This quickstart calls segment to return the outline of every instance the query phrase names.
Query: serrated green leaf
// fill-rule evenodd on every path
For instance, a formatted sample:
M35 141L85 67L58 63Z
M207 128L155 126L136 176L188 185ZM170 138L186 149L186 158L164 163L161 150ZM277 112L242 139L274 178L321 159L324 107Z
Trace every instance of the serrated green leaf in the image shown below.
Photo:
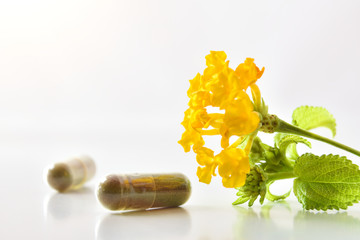
M275 147L279 148L279 144L282 139L287 136L291 134L283 133L277 133L274 137L274 141Z
M296 144L298 143L302 143L311 148L311 143L305 139L301 137L296 135L286 134L281 134L283 135L279 137L278 142L278 147L283 155L289 158L294 160L298 158L298 154L296 148Z
M306 106L302 106L295 109L292 116L293 122L292 120L293 125L297 126L306 130L310 130L319 127L325 127L331 130L334 137L336 134L336 123L335 119L325 108L321 107Z
M359 167L345 157L340 157L337 155L326 155L318 156L308 153L298 158L294 167L294 172L297 177L294 182L294 193L298 200L302 204L305 209L310 210L315 209L319 210L340 209L345 209L360 200L360 174Z

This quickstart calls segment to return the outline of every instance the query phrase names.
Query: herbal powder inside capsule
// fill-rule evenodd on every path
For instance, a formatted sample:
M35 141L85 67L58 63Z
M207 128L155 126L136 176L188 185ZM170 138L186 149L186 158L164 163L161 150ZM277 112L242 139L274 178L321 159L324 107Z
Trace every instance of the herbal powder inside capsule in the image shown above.
M171 207L176 207L185 203L191 195L191 187L190 182L185 175L178 173L174 173L172 174L129 174L123 175L119 174L115 174L107 176L106 180L100 184L98 191L98 198L102 205L107 208L114 211L121 210L135 210L152 208Z
M77 156L79 157L74 157L64 162L56 163L48 172L47 176L47 180L50 186L56 190L60 192L64 192L77 189L83 186L83 184L94 176L96 169L94 161L90 157L86 156Z

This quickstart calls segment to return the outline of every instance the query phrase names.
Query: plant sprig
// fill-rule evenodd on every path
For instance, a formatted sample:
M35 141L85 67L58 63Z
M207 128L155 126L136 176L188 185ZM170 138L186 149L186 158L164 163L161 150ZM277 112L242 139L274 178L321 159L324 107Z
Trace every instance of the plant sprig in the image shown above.
M285 194L280 196L274 196L269 190L270 185L276 181L281 179L294 178L293 191L298 200L306 210L319 210L344 209L360 201L360 172L359 167L346 158L331 154L319 156L309 153L299 156L296 149L296 144L301 143L306 145L311 148L311 143L307 140L297 135L285 133L277 133L274 138L274 148L262 143L259 138L254 143L250 156L253 163L253 168L258 170L262 175L261 177L267 180L260 183L256 187L252 183L252 188L260 188L264 189L264 184L266 190L261 192L255 197L253 193L251 200L247 205L252 206L257 197L261 196L260 202L262 205L264 197L272 201L284 199L290 195L291 190ZM324 108L320 107L302 106L294 110L292 123L296 126L300 127L304 130L308 130L320 127L326 127L330 129L335 136L336 130L336 125L335 118ZM244 189L249 189L250 184L246 182L245 186L238 188L238 195L240 196L233 204L235 205L244 203L249 191L244 191Z
M300 143L312 148L308 138L324 142L354 154L360 157L360 151L325 137L316 134L310 131L315 128L325 127L331 130L334 137L336 133L336 120L326 109L321 107L303 106L294 110L292 117L292 124L287 123L276 116L268 113L268 107L262 97L258 82L266 69L257 67L252 58L247 58L235 68L231 68L225 52L221 51L211 51L206 57L206 67L202 74L198 73L190 82L190 86L187 92L189 99L188 108L185 112L182 124L185 130L179 142L186 152L193 151L196 155L196 160L198 164L197 175L200 182L209 184L214 176L220 176L224 187L237 189L239 198L234 202L235 205L247 202L250 207L260 195L261 205L265 198L271 201L276 201L288 197L291 191L279 196L272 194L269 189L271 185L278 180L295 178L293 187L295 195L304 208L321 210L336 209L345 209L352 204L359 202L360 190L360 174L357 166L344 157L330 155L316 156L309 153L299 156L296 146ZM204 136L221 136L220 145L221 151L215 152L212 147L205 144ZM259 132L276 133L273 146L267 145L257 136ZM239 137L234 142L231 137Z

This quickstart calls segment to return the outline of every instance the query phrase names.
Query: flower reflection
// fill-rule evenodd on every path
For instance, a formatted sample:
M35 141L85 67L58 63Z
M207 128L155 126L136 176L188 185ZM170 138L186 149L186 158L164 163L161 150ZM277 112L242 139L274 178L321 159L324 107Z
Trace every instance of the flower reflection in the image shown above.
M287 218L291 218L291 210L286 204L286 202L280 203L269 203L260 208L260 211L258 212L253 208L242 207L238 206L233 206L238 212L237 220L234 226L235 233L235 239L239 240L244 239L250 240L252 239L256 240L263 239L275 239L279 240L283 239L286 240L290 239L291 233L291 226L281 221L284 218L273 217L272 214L284 216L289 215ZM277 211L271 212L271 209L276 207Z

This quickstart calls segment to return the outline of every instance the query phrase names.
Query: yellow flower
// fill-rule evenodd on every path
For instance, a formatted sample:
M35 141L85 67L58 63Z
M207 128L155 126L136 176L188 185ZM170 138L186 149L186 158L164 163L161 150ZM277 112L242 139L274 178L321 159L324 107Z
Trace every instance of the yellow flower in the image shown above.
M196 150L197 155L196 157L198 164L204 167L198 167L197 171L197 175L199 179L199 181L205 183L209 184L211 180L212 176L215 176L215 170L217 166L216 162L214 160L214 153L215 152L210 149L205 147L200 148Z
M187 130L182 134L182 138L177 142L183 146L185 152L189 152L192 145L194 149L197 149L203 146L205 143L200 133L194 130Z
M236 68L235 73L239 76L240 80L239 82L242 84L243 84L243 89L246 89L258 80L262 75L264 71L264 66L260 72L259 68L254 64L254 59L250 58L247 58L244 63L241 64Z
M192 113L190 117L191 127L196 128L206 128L209 126L211 118L210 117L207 113L206 109L202 108L203 109L197 109L194 111Z
M230 68L228 67L228 63L226 63L226 64L222 71L211 77L211 81L208 81L207 86L207 87L212 94L212 106L215 107L219 107L220 109L224 109L224 106L236 96L239 91L232 83L234 78L234 71Z
M190 82L190 86L187 92L188 97L191 98L192 94L200 90L201 79L201 75L199 73L194 77L195 78L189 81Z
M206 65L211 68L212 67L216 68L224 64L227 57L226 53L223 51L210 51L210 54L205 57L206 61Z
M200 166L198 167L197 172L200 182L209 183L214 175L217 167L220 175L223 179L223 185L226 187L236 187L244 184L246 175L249 171L248 153L251 147L253 137L249 138L250 140L246 150L236 148L245 136L252 135L256 136L256 132L260 122L259 111L261 107L261 96L260 91L255 83L263 74L264 68L260 71L258 67L254 64L254 59L248 58L234 70L229 67L229 61L227 61L225 52L221 51L212 51L206 57L206 68L202 75L198 73L190 82L190 87L187 93L189 100L189 108L185 111L185 115L182 124L185 130L179 143L183 146L185 152L189 152L192 148L197 155L196 159ZM205 147L204 135L221 135L221 146L224 150L214 157L214 151L209 148ZM229 141L230 137L235 135L242 139L236 141L229 148ZM250 87L251 88L253 103L245 91ZM211 108L219 110L221 112L209 113Z
M214 131L212 130L207 131L202 129L211 126L219 126L218 119L224 115L222 114L208 114L205 108L199 109L190 108L185 111L185 115L182 124L186 130L183 134L181 140L177 142L183 146L185 152L189 152L192 145L194 150L195 150L203 146L205 143L201 135L213 135ZM219 131L215 131L216 135Z
M201 128L204 124L204 123L201 118L202 117L196 117L202 114L206 114L206 109L205 112L201 111L202 110L197 110L190 108L185 111L184 121L183 119L182 125L184 126L185 130L180 141L177 142L182 145L184 149L185 152L189 152L192 145L196 148L202 147L205 143L199 131L196 131L196 127L200 127Z
M260 120L258 113L253 111L253 106L250 99L246 93L242 92L241 96L237 99L228 104L225 110L224 123L220 130L222 137L221 146L226 149L229 145L229 139L232 135L243 136L249 134L253 132L258 128Z
M205 57L206 59L206 63L207 67L204 71L204 78L208 80L213 76L217 74L222 71L226 64L226 62L225 61L227 56L226 56L225 52L221 51L210 51L210 54Z
M207 91L198 91L194 93L193 92L191 99L190 97L189 106L192 108L203 108L209 106L211 103L211 94Z
M235 148L229 148L224 150L214 158L219 164L218 170L219 174L222 178L222 182L224 187L231 188L242 187L245 183L246 179L246 175L250 170L249 158L247 153L243 149Z

